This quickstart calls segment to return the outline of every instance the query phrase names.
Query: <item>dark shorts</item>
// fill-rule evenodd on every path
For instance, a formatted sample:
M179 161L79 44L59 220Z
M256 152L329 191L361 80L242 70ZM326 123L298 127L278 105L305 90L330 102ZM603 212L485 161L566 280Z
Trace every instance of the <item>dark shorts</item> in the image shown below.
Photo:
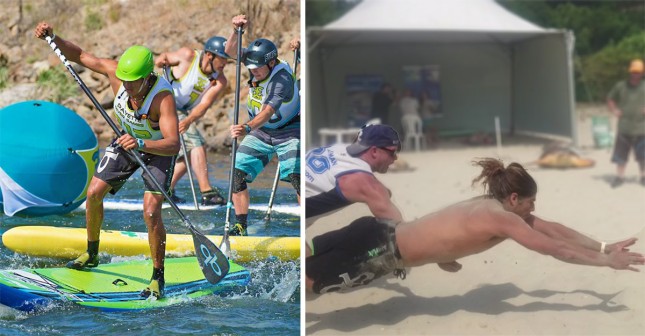
M633 148L636 160L640 162L645 162L645 136L640 135L636 136L630 136L626 135L618 134L614 148L614 151L612 157L612 162L618 164L625 164L628 160L630 150Z
M396 275L404 274L401 258L396 243L394 226L377 221L375 217L367 216L355 220L349 226L312 238L312 256L306 258L306 274L313 282L313 292L318 293L323 293L341 290L367 284L375 279L392 272Z
M129 157L129 153L119 146L113 141L106 149L104 155L99 162L96 172L94 176L106 182L112 187L109 193L116 194L129 178L139 167L138 163L134 159ZM151 172L162 187L169 193L171 180L173 173L175 156L162 156L143 152L139 152L135 150L134 153L138 153L146 166ZM154 185L145 171L142 175L147 190L155 193L162 193Z

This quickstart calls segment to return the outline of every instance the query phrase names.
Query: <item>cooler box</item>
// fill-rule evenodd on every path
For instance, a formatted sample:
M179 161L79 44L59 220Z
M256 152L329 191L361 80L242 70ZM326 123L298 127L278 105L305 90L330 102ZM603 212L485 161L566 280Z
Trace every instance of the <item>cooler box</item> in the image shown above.
M594 143L597 148L608 148L612 146L614 136L611 130L610 120L608 116L592 116L592 132Z

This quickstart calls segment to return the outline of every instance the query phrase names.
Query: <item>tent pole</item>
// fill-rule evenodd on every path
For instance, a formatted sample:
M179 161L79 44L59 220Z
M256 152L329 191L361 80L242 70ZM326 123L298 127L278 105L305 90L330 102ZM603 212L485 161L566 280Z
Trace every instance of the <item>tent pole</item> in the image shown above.
M516 105L516 93L514 88L515 72L515 45L513 44L509 47L510 51L510 60L511 64L510 69L510 106L511 110L509 116L509 134L511 137L515 135L516 125L516 117L515 115L517 106Z

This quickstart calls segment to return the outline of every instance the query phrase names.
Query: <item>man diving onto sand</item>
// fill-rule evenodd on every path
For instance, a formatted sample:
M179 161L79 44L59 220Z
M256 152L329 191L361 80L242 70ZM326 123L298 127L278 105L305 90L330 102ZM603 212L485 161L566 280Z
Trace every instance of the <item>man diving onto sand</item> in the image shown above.
M370 216L360 218L345 227L313 238L311 247L313 255L306 257L307 289L320 294L368 284L375 279L391 273L404 277L406 267L435 263L442 269L449 272L457 272L463 267L457 260L466 256L483 252L509 238L527 248L542 254L551 256L567 263L595 266L605 266L618 270L640 271L634 266L645 264L645 257L641 254L628 250L638 239L632 238L609 244L597 241L559 223L544 220L532 214L537 192L537 183L519 163L512 163L505 167L501 161L488 158L473 162L482 168L481 174L473 180L473 184L481 182L486 191L485 195L452 205L413 221L396 225L381 222Z

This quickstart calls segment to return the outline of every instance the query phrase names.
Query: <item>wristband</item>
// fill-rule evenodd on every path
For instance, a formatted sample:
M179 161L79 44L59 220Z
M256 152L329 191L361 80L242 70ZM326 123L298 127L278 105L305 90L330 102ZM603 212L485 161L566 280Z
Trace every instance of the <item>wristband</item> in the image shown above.
M141 139L137 138L137 141L138 149L143 149L145 145L145 143L143 139Z
M245 131L247 134L251 134L250 133L252 129L248 124L243 124Z
M52 32L51 37L52 42L56 37L56 34Z
M604 254L605 252L606 247L607 243L603 241L602 243L601 241L601 244L600 253Z

